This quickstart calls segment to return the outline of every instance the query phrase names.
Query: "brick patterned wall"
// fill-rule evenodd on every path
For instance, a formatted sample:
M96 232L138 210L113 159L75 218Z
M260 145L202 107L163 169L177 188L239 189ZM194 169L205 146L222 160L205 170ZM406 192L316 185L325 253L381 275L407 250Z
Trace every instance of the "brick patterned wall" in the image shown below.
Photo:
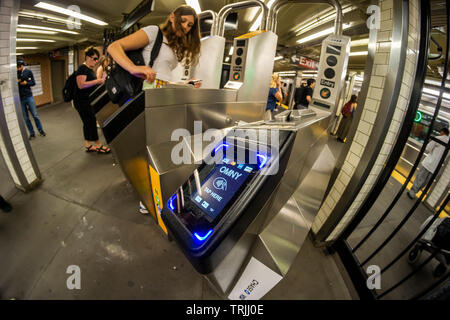
M312 227L313 232L317 233L332 213L337 203L345 191L361 159L369 140L379 109L388 71L392 40L393 0L381 0L380 4L381 10L381 21L377 36L377 41L373 67L367 97L363 107L363 112L348 154L335 182L328 196L325 200ZM366 181L352 205L327 240L334 240L348 224L355 214L375 183L392 148L400 128L411 92L417 58L419 17L418 12L418 0L412 0L410 4L410 18L407 57L398 103L385 140L379 155Z
M21 134L26 130L21 130L24 126L23 116L21 110L20 101L18 93L16 74L11 74L10 65L16 65L16 60L15 56L10 56L10 44L11 32L15 32L15 27L11 25L11 17L14 12L13 7L18 7L18 2L11 0L1 0L0 11L0 81L2 81L1 90L1 95L3 107L0 111L4 114L8 134L1 137L0 149L4 158L11 175L16 185L26 188L31 184L38 180L39 173L38 168L34 168L31 161L33 157L32 153L27 153L30 148L26 148L25 141L28 137ZM11 152L16 154L21 172L17 172L12 164L13 158ZM20 181L19 176L25 176L26 181ZM12 150L8 149L6 145L12 145ZM12 86L16 86L14 91Z

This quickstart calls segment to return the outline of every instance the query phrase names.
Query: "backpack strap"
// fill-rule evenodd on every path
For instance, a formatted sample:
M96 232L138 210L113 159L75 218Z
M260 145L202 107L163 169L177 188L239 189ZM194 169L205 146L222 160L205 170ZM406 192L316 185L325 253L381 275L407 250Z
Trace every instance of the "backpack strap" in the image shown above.
M151 53L149 65L152 68L155 60L158 56L162 45L163 39L163 35L161 30L158 26L158 32L157 37L153 46Z

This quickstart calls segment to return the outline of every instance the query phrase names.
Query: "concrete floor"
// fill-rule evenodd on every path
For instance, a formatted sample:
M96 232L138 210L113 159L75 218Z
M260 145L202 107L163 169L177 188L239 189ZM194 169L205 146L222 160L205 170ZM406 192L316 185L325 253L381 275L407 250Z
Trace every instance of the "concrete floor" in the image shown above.
M166 240L150 216L144 216L138 213L138 199L111 155L84 153L81 122L76 111L68 104L62 103L38 109L47 137L38 136L31 143L44 181L35 191L25 194L15 189L1 160L0 163L0 192L12 203L14 210L8 214L0 214L0 299L178 299L208 300L220 299L203 278L197 273L174 243ZM317 248L307 239L288 274L264 299L284 300L309 299L356 299L345 273L341 274L335 255L327 255ZM65 272L70 265L79 266L81 271L81 290L68 290L66 283L70 275Z

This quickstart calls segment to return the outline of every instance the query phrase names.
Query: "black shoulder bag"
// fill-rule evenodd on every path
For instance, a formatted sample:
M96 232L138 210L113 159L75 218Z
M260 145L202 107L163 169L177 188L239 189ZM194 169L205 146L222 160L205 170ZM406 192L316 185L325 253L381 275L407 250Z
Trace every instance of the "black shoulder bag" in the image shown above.
M115 61L105 81L108 95L111 101L117 104L122 105L132 98L142 90L143 83L143 79L134 76L124 69L118 64ZM158 55L162 45L163 37L161 30L158 27L158 34L152 49L149 65L151 68ZM145 65L142 53L143 49L139 49L137 50L127 51L126 53L129 59L137 66L141 66Z

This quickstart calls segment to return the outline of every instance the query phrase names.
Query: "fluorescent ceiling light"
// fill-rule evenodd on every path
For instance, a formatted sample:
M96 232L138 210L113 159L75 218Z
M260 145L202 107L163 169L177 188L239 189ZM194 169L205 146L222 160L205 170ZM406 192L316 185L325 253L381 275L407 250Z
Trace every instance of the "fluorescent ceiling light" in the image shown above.
M283 56L278 56L274 58L274 61L280 60L284 58Z
M368 45L369 41L369 38L365 38L367 39L363 39L352 41L351 40L351 44L352 48L354 46L363 46Z
M61 29L53 28L41 26L29 25L19 24L18 27L25 28L29 28L41 30L52 31L65 33L72 34L80 34L77 32Z
M20 16L37 19L44 18L48 20L53 21L64 23L70 22L72 24L79 26L81 26L81 23L76 21L70 21L66 18L67 19L62 18L52 15L44 14L35 12L19 11L18 15Z
M54 35L58 32L53 31L49 31L33 29L19 28L16 29L17 32L26 33L36 33L41 34Z
M427 88L423 88L422 92L435 97L439 97L439 90L435 90ZM447 93L443 93L443 98L448 99L450 99L450 94Z
M260 27L262 18L262 12L257 18L250 28L249 31L255 31ZM268 4L267 2L267 6L270 10L270 8L273 4L276 1L274 0L269 0Z
M231 46L229 53L230 57L233 53L234 51L234 46Z
M86 15L70 10L43 2L38 2L35 6L39 8L45 9L51 11L66 15L70 17L78 18L85 21L95 24L104 26L109 24L102 21Z
M199 4L198 0L185 0L186 4L190 6L195 10L197 14L201 12L202 12Z
M425 82L427 84L428 84L440 87L441 85L441 81L434 80L430 79L426 79ZM450 88L450 84L446 83L445 82L445 86L446 88Z
M294 30L295 33L296 31L296 36L298 36L311 30L318 27L323 24L336 19L336 13L334 9L330 9L333 11L327 10L323 11L317 15L311 20L313 21L307 21L303 23L298 25ZM350 5L342 9L342 13L343 15L356 9L352 6ZM324 13L326 12L330 12L328 14ZM319 16L319 18L315 17Z
M228 57L230 56L226 57L225 62L229 62L230 61L230 57Z
M31 39L17 38L16 41L21 42L55 42L55 40L43 39Z
M359 52L350 52L350 56L360 56L367 55L368 53L368 51L361 51Z
M19 50L23 50L34 49L38 49L38 47L16 47L16 51L18 49Z
M319 32L306 37L301 39L296 42L300 44L302 43L305 43L314 39L328 35L333 33L334 31L334 27L332 27L327 29L326 29ZM343 30L344 30L350 27L350 24L343 24Z

